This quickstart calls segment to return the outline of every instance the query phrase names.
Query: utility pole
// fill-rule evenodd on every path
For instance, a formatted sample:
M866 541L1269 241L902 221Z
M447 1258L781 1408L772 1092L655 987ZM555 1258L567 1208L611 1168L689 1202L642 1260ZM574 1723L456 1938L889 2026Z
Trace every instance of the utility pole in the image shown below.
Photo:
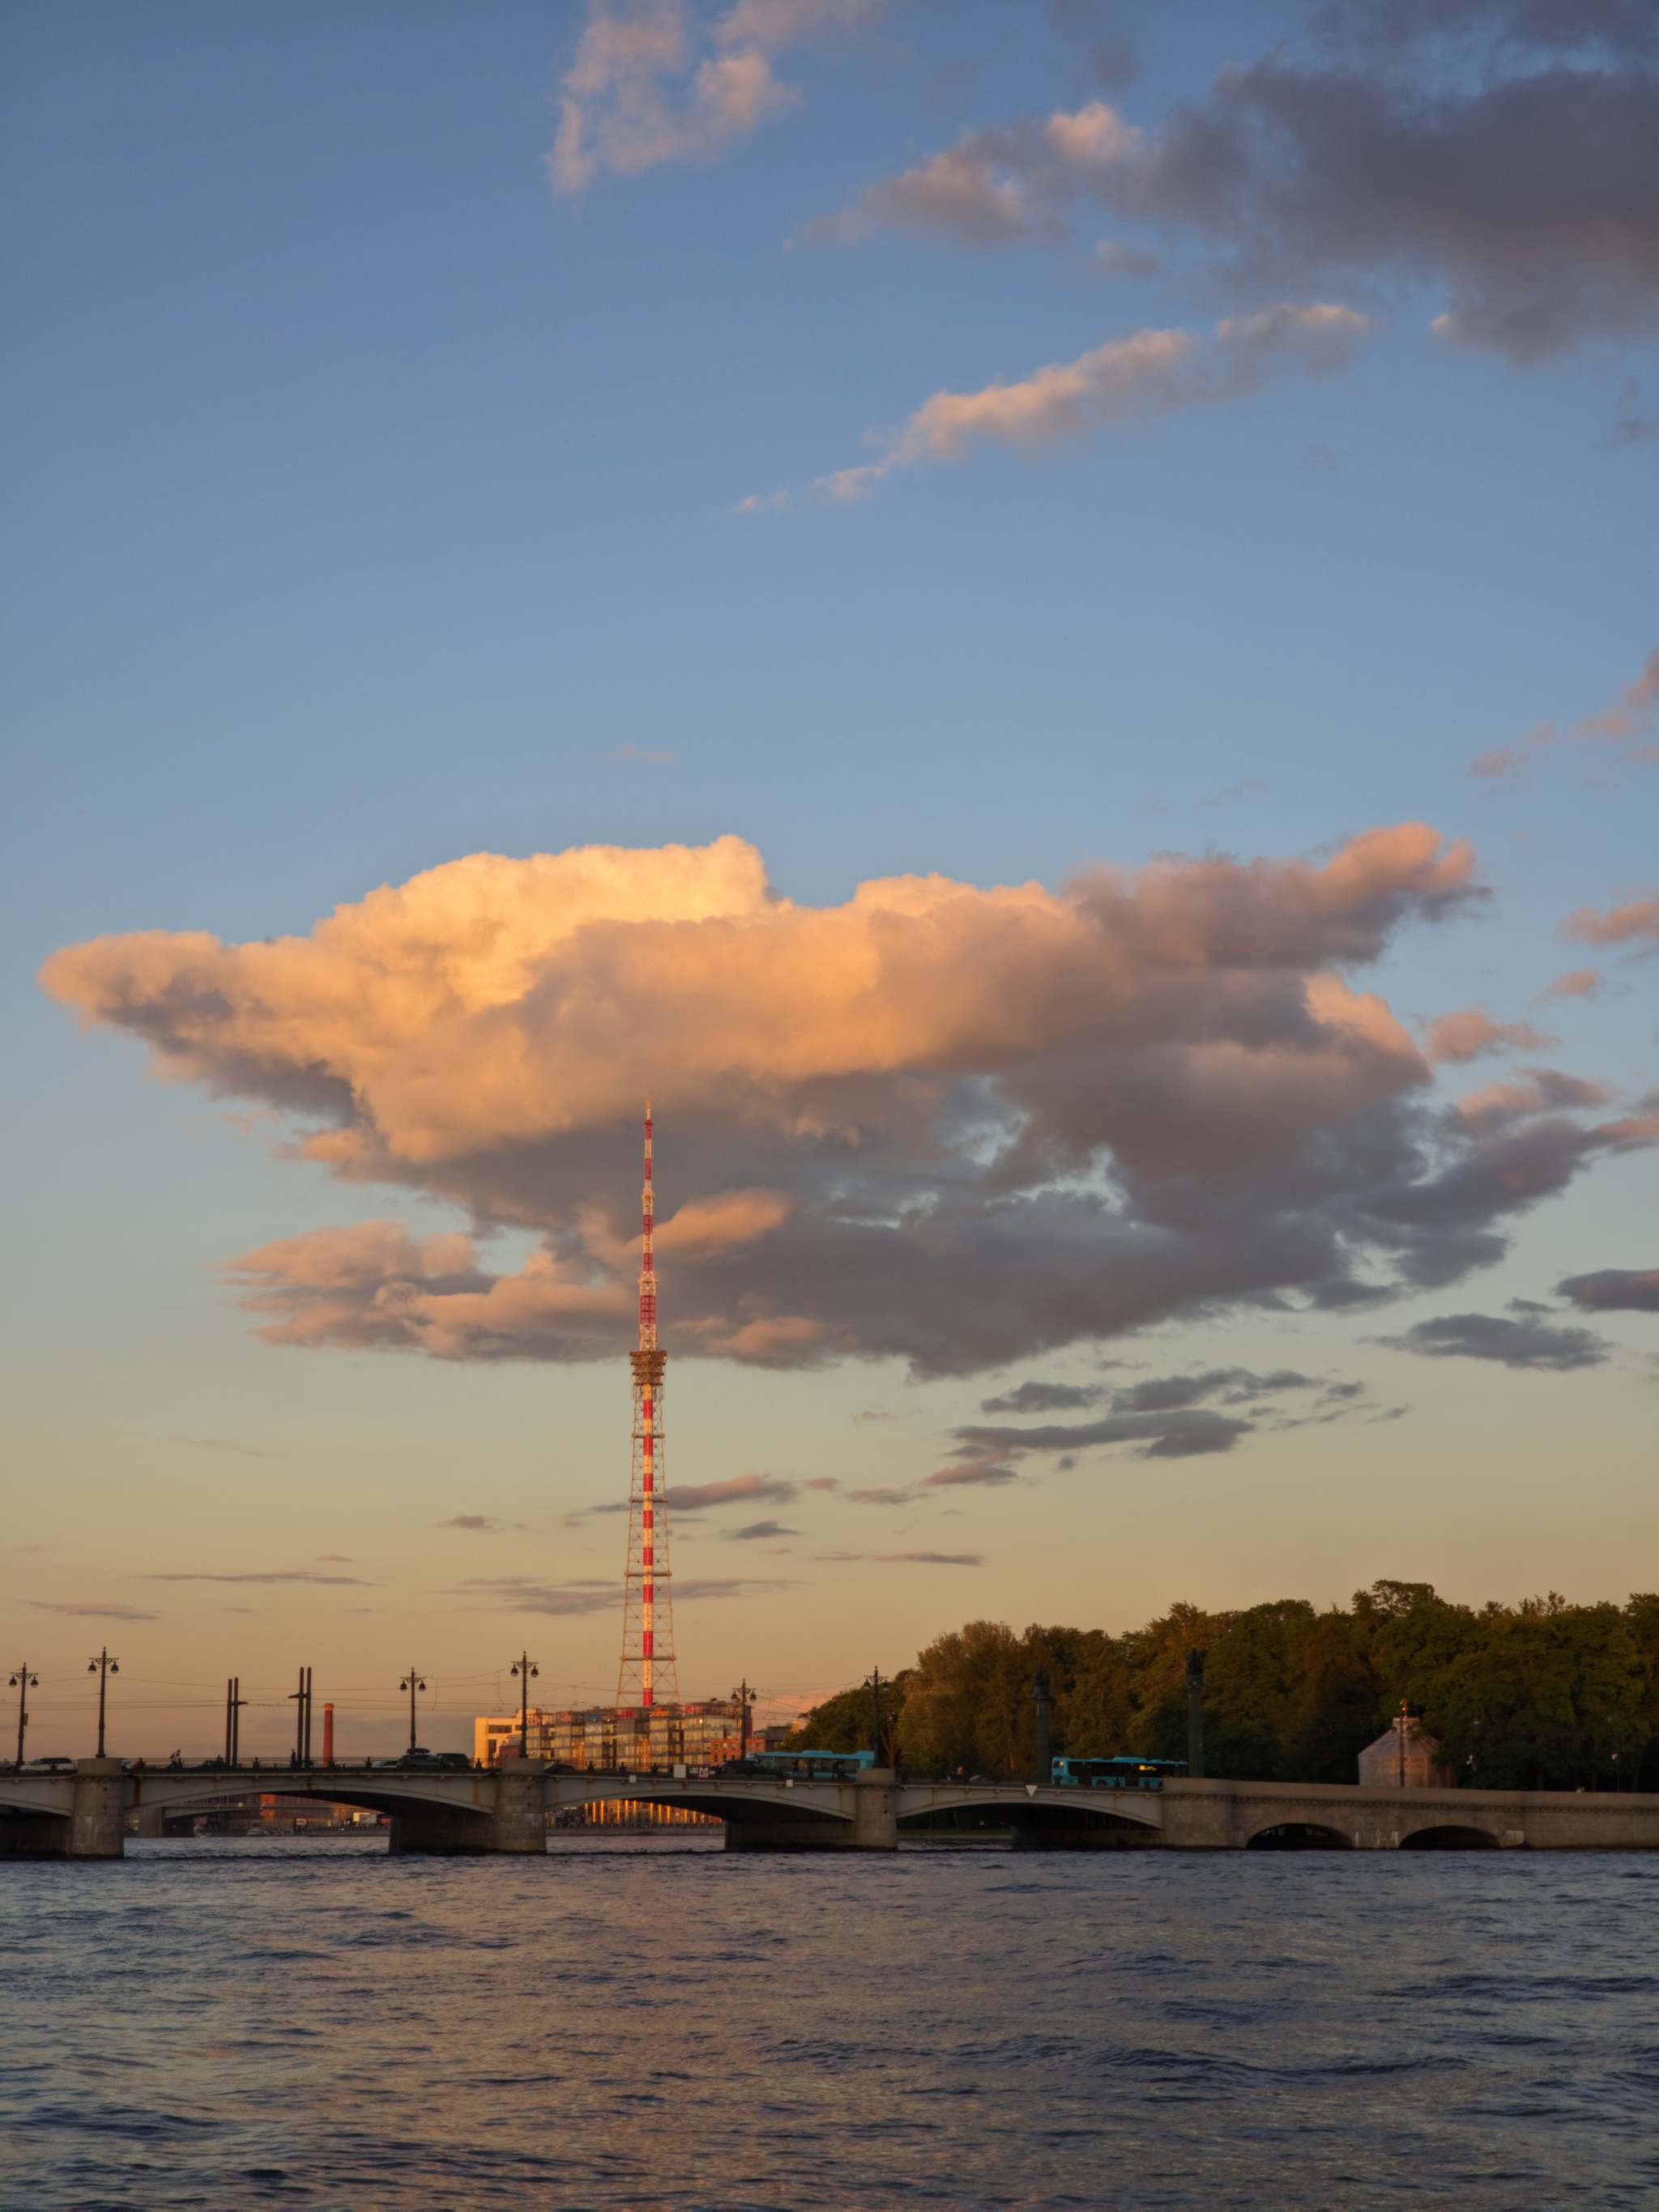
M1038 1784L1047 1785L1053 1780L1050 1723L1050 1685L1046 1671L1039 1670L1034 1676L1031 1696L1035 1710L1034 1723L1034 1779Z
M225 1759L228 1766L234 1769L240 1765L240 1711L248 1701L241 1698L239 1677L228 1678L226 1709L226 1743Z
M106 1755L106 1726L107 1677L118 1672L118 1662L109 1655L106 1646L98 1656L89 1661L88 1672L100 1674L97 1757L101 1760Z
M1188 1778L1205 1778L1203 1698L1205 1650L1196 1650L1188 1653L1186 1663L1186 1680L1188 1697Z
M881 1707L880 1694L883 1679L880 1675L878 1668L875 1668L862 1686L872 1691L872 1734L873 1763L879 1767L882 1763L881 1726Z
M526 1651L511 1669L513 1676L520 1680L521 1690L520 1742L520 1750L521 1759L528 1759L527 1723L529 1686L530 1680L538 1678L538 1665L530 1661Z
M29 1717L26 1709L27 1692L29 1688L39 1686L38 1676L32 1674L26 1661L10 1679L10 1686L20 1687L17 1739L16 1765L21 1770L24 1762L25 1735Z
M748 1759L750 1737L750 1707L757 1698L757 1692L749 1687L744 1678L732 1693L732 1698L738 1702L739 1710L739 1758Z
M312 1717L312 1668L303 1666L299 1671L299 1686L295 1692L289 1694L289 1701L296 1702L296 1740L294 1762L296 1766L309 1767L311 1764Z
M410 1737L409 1748L411 1753L416 1749L416 1698L417 1691L424 1692L427 1686L415 1668L410 1667L405 1678L399 1682L400 1691L407 1691L410 1697Z

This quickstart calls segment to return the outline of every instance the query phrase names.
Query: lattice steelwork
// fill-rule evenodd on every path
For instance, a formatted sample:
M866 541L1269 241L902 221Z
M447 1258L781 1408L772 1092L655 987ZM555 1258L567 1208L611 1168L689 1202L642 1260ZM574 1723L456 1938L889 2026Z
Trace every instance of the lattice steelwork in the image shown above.
M643 1230L638 1346L631 1354L634 1404L632 1468L622 1656L617 1702L619 1709L650 1709L659 1702L678 1704L678 1685L673 1641L663 1453L663 1388L666 1354L657 1346L657 1286L653 1267L653 1121L647 1100L644 1128Z

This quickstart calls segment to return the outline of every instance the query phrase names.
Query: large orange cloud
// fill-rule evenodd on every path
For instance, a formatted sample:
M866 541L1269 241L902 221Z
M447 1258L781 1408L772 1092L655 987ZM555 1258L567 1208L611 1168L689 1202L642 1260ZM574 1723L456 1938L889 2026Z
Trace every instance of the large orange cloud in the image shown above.
M290 1110L302 1151L346 1180L407 1184L466 1207L481 1230L510 1220L542 1230L545 1247L516 1275L490 1275L464 1237L413 1243L391 1223L313 1232L244 1256L235 1277L267 1334L286 1342L420 1345L441 1357L590 1357L622 1338L634 1259L632 1134L644 1096L656 1097L663 1132L665 1297L682 1349L775 1363L898 1351L924 1368L962 1368L1238 1297L1369 1295L1354 1272L1364 1255L1438 1278L1492 1254L1492 1217L1559 1182L1593 1140L1543 1092L1521 1128L1533 1151L1479 1200L1468 1178L1483 1133L1465 1119L1423 1120L1429 1066L1382 999L1356 991L1338 969L1376 957L1402 922L1443 918L1480 895L1470 853L1417 824L1369 831L1323 862L1168 859L1135 875L1096 870L1058 893L1036 884L983 890L933 875L869 882L840 907L807 908L774 895L758 854L734 836L702 847L465 858L337 909L306 936L229 946L204 933L138 933L65 948L42 971L46 988L83 1017L147 1038L159 1073ZM1428 1194L1450 1166L1462 1176L1449 1229Z

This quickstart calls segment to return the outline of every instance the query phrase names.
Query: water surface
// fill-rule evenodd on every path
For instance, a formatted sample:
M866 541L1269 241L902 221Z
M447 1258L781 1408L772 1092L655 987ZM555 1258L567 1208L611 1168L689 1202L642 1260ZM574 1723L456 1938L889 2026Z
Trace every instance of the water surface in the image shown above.
M122 1863L0 1866L0 2205L7 2212L288 2203L368 2212L463 2212L477 2206L740 2212L815 2207L1451 2208L1653 2207L1659 2200L1659 1861L1637 1855L1042 1854L909 1845L893 1856L726 1855L698 1839L559 1839L544 1859L388 1860L381 1843L252 1840L131 1843Z

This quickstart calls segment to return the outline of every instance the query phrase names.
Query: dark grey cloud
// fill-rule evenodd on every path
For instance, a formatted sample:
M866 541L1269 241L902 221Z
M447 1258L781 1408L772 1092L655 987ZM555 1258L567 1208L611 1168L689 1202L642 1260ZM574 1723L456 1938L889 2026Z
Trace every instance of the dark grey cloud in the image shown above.
M1364 1386L1325 1385L1293 1370L1260 1374L1237 1366L1155 1378L1112 1389L1108 1411L1086 1422L1023 1425L970 1424L955 1429L955 1462L927 1479L924 1487L1015 1480L1017 1462L1031 1453L1063 1455L1062 1467L1079 1450L1130 1444L1145 1458L1178 1458L1224 1452L1257 1428L1264 1413L1279 1425L1287 1416L1269 1402L1289 1394L1319 1392L1327 1404L1322 1419ZM1247 1410L1224 1412L1220 1406Z
M1106 1395L1103 1385L1078 1386L1048 1382L1035 1379L1024 1382L1013 1390L982 1401L981 1410L984 1414L1010 1413L1018 1415L1078 1410L1097 1403Z
M155 1612L114 1603L97 1601L53 1601L27 1600L26 1603L33 1609L43 1610L67 1617L137 1623L154 1621L162 1617Z
M791 1503L797 1495L797 1485L787 1480L763 1474L751 1474L702 1485L670 1486L665 1494L666 1508L674 1516L694 1514L730 1504L763 1502Z
M910 1551L901 1553L884 1555L870 1555L876 1563L921 1564L976 1567L984 1565L984 1556L977 1553L947 1553L928 1551Z
M579 1617L617 1608L618 1602L618 1587L615 1581L578 1580L557 1585L528 1577L468 1577L463 1583L442 1594L507 1610L559 1617Z
M1400 1334L1382 1340L1397 1348L1434 1358L1466 1358L1499 1363L1511 1368L1570 1371L1596 1365L1607 1358L1607 1346L1591 1332L1580 1328L1550 1325L1527 1315L1517 1320L1475 1313L1463 1313L1424 1321Z
M1567 1297L1584 1310L1659 1312L1659 1268L1643 1270L1606 1269L1564 1279L1558 1286L1558 1294Z
M1425 283L1440 296L1437 331L1449 341L1531 364L1589 342L1642 337L1659 324L1659 52L1652 6L1535 4L1333 9L1312 45L1291 44L1221 73L1205 97L1178 104L1158 121L1094 108L975 130L915 168L871 185L847 210L807 228L808 243L843 244L874 228L898 228L980 248L1065 242L1090 201L1164 244L1200 247L1200 270L1253 305L1298 290L1372 290L1386 278Z
M775 1520L766 1519L724 1532L728 1541L745 1541L799 1535L801 1531L784 1526Z
M491 1516L479 1514L458 1514L434 1525L439 1528L470 1533L495 1533L521 1531L526 1524L520 1522L505 1522Z
M228 1573L198 1571L179 1571L149 1573L142 1578L172 1583L200 1582L226 1584L274 1584L290 1583L353 1588L374 1586L361 1578L320 1573L312 1570L295 1570Z

